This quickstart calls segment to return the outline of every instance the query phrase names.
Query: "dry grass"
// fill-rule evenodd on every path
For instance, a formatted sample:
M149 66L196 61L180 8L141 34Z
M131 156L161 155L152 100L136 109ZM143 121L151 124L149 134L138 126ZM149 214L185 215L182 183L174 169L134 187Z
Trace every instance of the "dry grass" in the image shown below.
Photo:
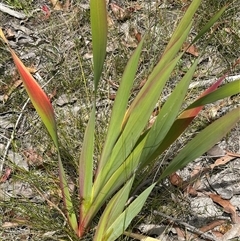
M17 44L15 49L20 56L33 51L36 57L23 61L29 66L33 66L38 69L38 73L41 77L41 85L45 85L46 92L52 94L56 93L53 100L58 123L63 155L63 161L69 175L69 183L76 183L76 169L84 131L91 106L91 99L93 87L92 80L93 76L92 72L91 51L91 37L89 25L89 8L83 9L84 1L72 1L73 5L68 11L52 12L49 19L45 19L41 11L34 13L24 25L36 33L35 40L41 39L38 45ZM11 145L11 150L22 155L28 150L32 150L39 155L39 162L30 163L28 172L6 160L5 165L11 167L13 171L10 182L20 181L31 185L32 197L13 197L7 201L0 200L0 211L4 217L0 224L22 220L25 224L19 228L1 229L0 234L8 240L17 240L20 235L17 231L24 227L27 234L32 236L32 240L77 240L67 227L64 219L56 207L61 209L62 205L59 193L56 155L52 144L30 103L24 110L24 114ZM137 87L142 80L146 78L159 59L166 45L177 22L181 18L186 1L166 1L165 7L155 5L149 1L140 1L141 9L131 14L131 19L124 21L118 21L109 9L109 14L113 22L109 30L108 49L99 96L98 120L96 155L96 159L100 154L111 109L113 103L108 96L116 91L110 83L118 84L125 66L137 43L134 35L134 31L147 35L145 46L142 55L135 86ZM238 28L240 19L239 13L240 5L236 0L226 12L220 22L216 27L213 37L207 44L207 50L204 54L195 79L199 81L221 75L239 57L240 49L239 41L240 33ZM132 229L144 219L150 223L156 221L151 212L168 206L168 214L179 216L187 215L189 211L186 207L184 198L177 205L172 199L172 195L179 195L178 189L166 189L162 186L152 194L142 212L133 224ZM9 54L5 47L0 45L2 56L0 62L1 83L0 94L4 95L14 83L16 74ZM11 122L15 122L27 98L25 91L21 88L15 88L5 104L0 104L0 113L11 111ZM194 37L197 31L220 6L230 1L215 1L204 1L194 21L191 37ZM162 100L170 93L176 82L195 58L188 54L178 65L163 93ZM207 124L202 114L188 133L181 138L168 152L161 160L167 160L180 147L200 129ZM5 2L10 4L18 11L23 10L29 14L45 2L40 0L32 4L28 1L13 0ZM77 98L73 104L66 104L63 108L56 105L57 100L62 94L66 94L70 99ZM1 129L1 143L6 144L11 135L12 129ZM7 27L9 21L20 22L0 12L3 27ZM138 2L125 0L121 3L124 8L135 6ZM202 90L196 89L189 94L189 102ZM200 51L206 44L207 38L196 45ZM240 73L240 67L232 69L232 74ZM91 240L91 232L84 240ZM123 237L118 240L132 240L129 238ZM154 174L157 178L158 173L155 167ZM50 234L44 238L45 233ZM130 101L137 92L135 91Z

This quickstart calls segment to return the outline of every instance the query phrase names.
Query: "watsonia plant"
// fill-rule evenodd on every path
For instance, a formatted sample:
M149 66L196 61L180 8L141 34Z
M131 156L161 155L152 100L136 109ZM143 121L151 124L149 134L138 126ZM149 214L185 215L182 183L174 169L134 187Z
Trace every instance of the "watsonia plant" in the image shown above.
M94 162L93 158L94 144L96 107L96 98L106 53L107 37L107 17L105 0L90 0L90 7L93 53L94 81L94 99L91 114L85 132L79 163L79 201L79 208L74 206L61 159L56 123L52 106L48 98L7 42L1 30L0 35L9 48L15 64L20 74L27 92L35 108L47 129L56 147L58 154L59 175L66 216L69 225L80 239L89 229L93 220L100 209L107 204L100 216L93 241L114 241L126 230L132 220L140 211L153 188L155 183L145 189L133 202L126 206L135 177L143 168L157 160L156 158L168 148L188 126L205 104L239 93L240 80L226 84L218 89L218 87L224 79L223 77L201 94L197 100L187 107L184 111L180 112L191 80L198 62L199 58L194 62L187 72L181 79L161 109L154 123L150 128L146 128L150 116L160 96L161 92L175 67L183 55L182 46L188 35L192 26L193 17L201 2L200 0L193 0L172 36L158 63L148 77L147 81L128 109L128 100L134 80L144 40L143 38L129 60L124 71L114 103L102 153L97 163L97 170L93 175ZM208 126L198 134L179 152L162 173L160 179L164 178L173 172L183 167L205 152L225 135L235 124L239 119L239 107L231 111ZM223 13L227 6L225 6L212 17L195 38L192 44L204 35ZM79 212L75 212L78 208Z

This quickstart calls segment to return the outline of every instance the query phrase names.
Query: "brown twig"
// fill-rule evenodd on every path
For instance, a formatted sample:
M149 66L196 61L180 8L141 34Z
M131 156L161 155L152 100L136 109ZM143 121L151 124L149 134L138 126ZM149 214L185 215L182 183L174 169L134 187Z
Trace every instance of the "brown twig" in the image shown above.
M163 217L171 221L172 222L185 227L188 230L193 233L206 239L207 240L213 241L217 241L217 239L216 239L212 236L203 232L197 228L188 224L189 223L184 222L180 220L167 215L161 212L155 210L154 209L153 214L162 216Z

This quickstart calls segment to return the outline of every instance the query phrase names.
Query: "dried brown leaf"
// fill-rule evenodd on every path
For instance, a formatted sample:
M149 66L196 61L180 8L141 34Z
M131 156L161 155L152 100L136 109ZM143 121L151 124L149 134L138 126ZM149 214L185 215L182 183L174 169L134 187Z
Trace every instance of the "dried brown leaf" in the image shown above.
M23 153L26 158L26 160L29 166L41 166L43 164L43 160L42 156L41 156L33 149L27 149L23 151Z
M189 43L184 43L183 46L183 50L192 55L196 57L200 56L199 55L199 52L196 46L194 45L189 45Z
M172 174L171 174L169 178L172 185L176 186L186 193L191 195L192 196L197 196L198 194L196 190L193 186L193 183L191 183L187 181L183 181L183 180L178 174L174 173Z
M224 155L226 156L219 158L215 161L215 163L210 165L211 169L215 168L215 167L227 164L227 163L236 158L235 156Z
M12 169L8 167L7 167L4 174L2 175L0 179L0 183L7 182L5 181L9 178L12 171Z
M211 199L216 203L223 207L223 209L225 212L230 214L231 216L231 220L232 218L233 223L240 223L240 218L237 214L236 209L231 203L229 200L226 200L221 197L222 196L215 194L212 193L208 194Z
M226 220L215 220L210 223L206 225L205 225L199 229L199 230L203 232L207 232L217 227L226 223Z
M121 7L114 3L111 3L109 4L112 11L117 20L122 21L124 21L130 18L131 17L130 12L129 10L121 8Z
M184 240L182 241L186 240L185 233L181 228L175 225L174 226L175 230L177 234L178 238L179 241Z
M170 175L169 179L172 185L176 186L180 188L183 186L183 179L176 173L174 173Z

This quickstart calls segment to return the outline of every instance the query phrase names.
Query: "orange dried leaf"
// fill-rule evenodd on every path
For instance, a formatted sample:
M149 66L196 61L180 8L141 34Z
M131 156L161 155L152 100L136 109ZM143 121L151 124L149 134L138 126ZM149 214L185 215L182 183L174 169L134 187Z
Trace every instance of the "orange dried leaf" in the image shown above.
M221 199L223 198L219 195L211 193L210 195L209 193L209 197L216 203L217 203L223 207L225 212L228 213L236 213L236 211L235 207L231 204L229 200Z
M172 185L179 187L180 189L186 193L191 195L192 196L197 196L198 194L195 188L193 187L192 183L189 182L191 181L183 181L183 180L178 174L174 173L172 174L171 174L169 178Z
M188 43L184 43L183 46L183 50L192 55L196 57L200 56L199 55L199 52L196 46L194 45L190 45L190 47Z
M174 173L170 175L169 179L172 185L179 187L182 187L183 183L183 179L176 173Z
M207 225L202 226L199 230L203 232L207 232L213 229L218 226L222 225L226 223L226 220L216 220L212 221L213 222L207 224Z
M215 194L210 193L212 194L209 194L209 197L216 203L223 207L224 211L227 213L231 214L231 218L234 223L240 223L240 218L237 214L235 207L233 206L229 200L221 199L223 198L219 195Z
M141 34L140 32L135 32L135 37L138 42L138 44L141 40L142 39Z
M215 167L227 164L227 163L236 158L237 157L226 155L224 157L218 158L215 162L215 163L210 165L211 169L215 168Z
M9 177L12 171L12 169L10 168L6 168L5 173L1 176L0 181L0 183L2 183L6 181Z

